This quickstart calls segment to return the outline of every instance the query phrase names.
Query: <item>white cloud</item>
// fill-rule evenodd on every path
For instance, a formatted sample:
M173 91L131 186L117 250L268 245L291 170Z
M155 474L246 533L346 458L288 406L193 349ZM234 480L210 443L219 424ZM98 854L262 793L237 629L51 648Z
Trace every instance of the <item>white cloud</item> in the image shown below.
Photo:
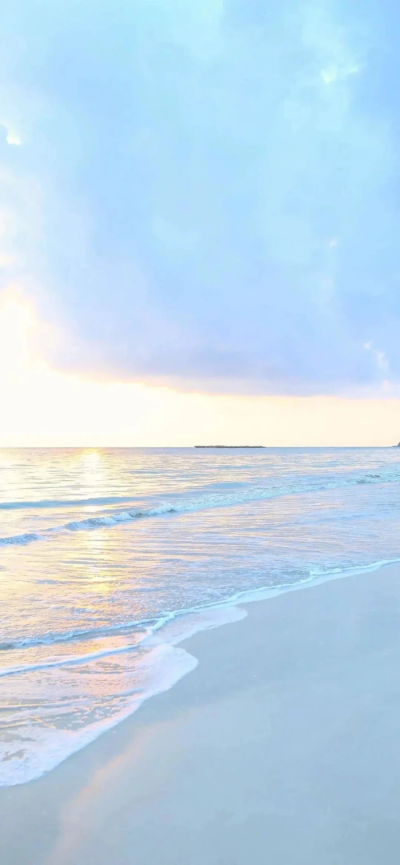
M15 125L11 123L9 119L4 119L4 115L0 122L0 128L4 129L6 134L5 139L7 143L11 146L21 146L22 142L21 135L17 131Z
M321 71L321 76L325 84L329 84L335 82L338 76L338 71L335 66L331 66Z
M347 67L339 68L335 64L321 70L321 77L324 83L328 85L337 81L359 73L361 68L356 64Z
M12 131L8 131L6 138L7 143L10 145L16 146L20 146L22 143L22 141L18 134Z

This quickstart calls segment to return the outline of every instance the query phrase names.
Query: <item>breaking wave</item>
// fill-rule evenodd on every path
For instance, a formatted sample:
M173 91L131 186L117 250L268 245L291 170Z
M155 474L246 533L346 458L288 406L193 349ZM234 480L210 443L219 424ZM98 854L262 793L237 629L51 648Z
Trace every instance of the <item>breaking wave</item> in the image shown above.
M15 535L13 536L0 538L0 546L15 545L25 545L29 543L40 539L40 535L36 533L25 533L23 534Z
M25 545L35 541L47 539L61 532L75 532L109 528L139 519L164 516L170 514L181 514L221 507L231 507L248 503L291 495L320 492L358 485L369 484L391 483L400 482L400 472L388 473L366 473L364 476L317 483L311 482L262 487L251 486L236 492L228 494L218 492L185 499L177 498L175 502L164 502L152 507L139 507L70 521L60 526L49 527L40 533L29 533L0 538L0 546ZM99 504L106 505L131 501L132 498L105 497L76 500L49 500L34 502L11 502L0 504L0 509L47 507L85 506Z

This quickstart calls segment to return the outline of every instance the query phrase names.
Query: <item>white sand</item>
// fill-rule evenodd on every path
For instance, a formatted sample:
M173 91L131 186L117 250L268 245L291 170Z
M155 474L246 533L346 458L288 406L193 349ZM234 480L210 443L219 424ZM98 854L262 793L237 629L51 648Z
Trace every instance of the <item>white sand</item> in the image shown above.
M395 865L400 859L400 566L390 566L371 574L361 574L249 605L247 619L192 638L182 645L200 659L199 667L168 692L145 703L134 716L43 778L22 787L0 790L0 862L4 865L214 865Z

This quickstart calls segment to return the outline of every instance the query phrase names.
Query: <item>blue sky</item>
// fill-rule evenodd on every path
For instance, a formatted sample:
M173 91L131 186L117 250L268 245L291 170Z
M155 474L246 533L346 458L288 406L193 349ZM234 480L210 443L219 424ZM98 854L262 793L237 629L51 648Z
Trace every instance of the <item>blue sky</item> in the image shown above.
M399 80L399 16L394 3L326 0L166 0L41 0L15 0L2 15L0 109L1 205L0 242L1 288L16 283L33 299L44 319L58 325L67 337L52 349L54 364L62 369L122 380L167 383L177 388L243 394L379 394L385 386L396 387L400 376Z

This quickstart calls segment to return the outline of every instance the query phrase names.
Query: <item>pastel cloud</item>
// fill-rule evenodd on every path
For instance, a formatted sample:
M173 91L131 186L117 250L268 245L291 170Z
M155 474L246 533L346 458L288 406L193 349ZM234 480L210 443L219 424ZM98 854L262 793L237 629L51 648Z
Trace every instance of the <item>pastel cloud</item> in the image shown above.
M303 394L376 392L390 376L394 384L400 379L400 266L397 179L397 108L388 95L387 81L398 80L397 59L387 56L383 24L399 29L397 10L356 1L348 11L338 0L287 0L281 4L251 0L151 0L59 3L46 0L38 7L29 0L17 0L7 11L1 37L1 92L9 123L0 147L5 169L0 177L4 217L0 238L0 256L9 262L3 285L15 278L36 301L44 317L63 327L67 337L52 358L61 367L108 377L164 382L189 390ZM366 341L379 350L365 350Z

